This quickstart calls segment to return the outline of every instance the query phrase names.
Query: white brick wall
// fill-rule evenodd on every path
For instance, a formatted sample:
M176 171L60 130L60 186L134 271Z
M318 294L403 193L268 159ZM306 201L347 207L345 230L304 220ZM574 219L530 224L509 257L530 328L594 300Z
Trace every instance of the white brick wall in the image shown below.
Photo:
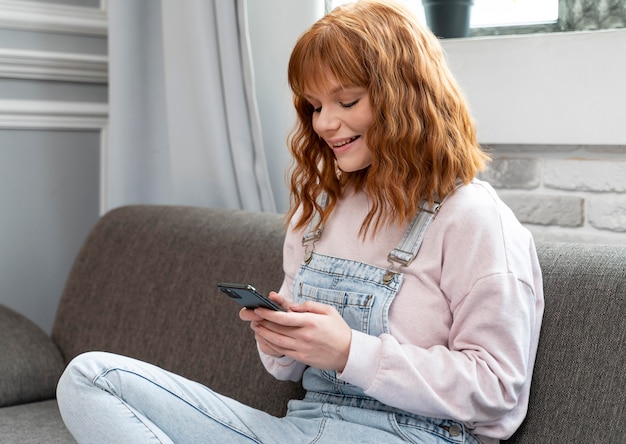
M490 182L524 225L529 228L537 240L613 244L626 244L626 146L530 145L484 145L485 149L492 155L493 159L487 170L479 177Z
M574 191L577 190L603 192L626 192L626 161L622 160L613 161L584 158L570 158L561 160L549 160L545 161L543 175L544 185L549 188Z

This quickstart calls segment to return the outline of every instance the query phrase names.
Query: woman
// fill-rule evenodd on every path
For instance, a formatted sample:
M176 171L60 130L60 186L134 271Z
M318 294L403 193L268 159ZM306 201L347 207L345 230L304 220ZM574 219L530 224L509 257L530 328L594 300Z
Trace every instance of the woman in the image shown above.
M278 379L302 380L307 393L303 400L291 400L286 418L275 418L156 367L124 357L100 353L77 356L59 382L58 399L64 420L79 442L388 443L493 443L512 435L525 416L543 306L541 278L533 240L489 185L474 178L487 160L476 141L475 130L464 99L448 69L438 41L401 6L389 2L365 1L337 9L320 20L299 38L289 62L289 78L298 119L289 143L295 161L290 181L292 200L284 249L285 280L279 291L269 296L288 311L242 310L239 317L251 324L265 368Z

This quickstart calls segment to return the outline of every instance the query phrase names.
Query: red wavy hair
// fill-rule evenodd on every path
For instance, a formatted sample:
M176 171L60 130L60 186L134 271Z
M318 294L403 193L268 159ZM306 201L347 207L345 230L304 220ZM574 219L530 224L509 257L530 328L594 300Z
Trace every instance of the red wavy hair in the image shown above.
M291 204L287 216L289 221L299 209L303 210L294 228L301 228L308 224L316 211L321 211L321 224L325 221L347 186L366 191L371 201L371 209L362 224L361 235L389 223L407 224L419 210L418 205L423 200L433 201L445 197L455 189L457 180L467 184L483 168L488 158L476 141L476 131L466 101L449 68L439 41L409 10L397 3L364 0L337 8L317 22L299 38L292 52L288 67L288 79L298 120L287 141L293 157L290 180ZM374 120L367 134L368 146L374 159L366 169L354 172L339 172L333 152L315 132L312 125L313 106L305 99L306 86L325 87L327 69L345 87L357 86L366 88L374 111ZM316 201L323 190L329 195L328 206L322 211Z

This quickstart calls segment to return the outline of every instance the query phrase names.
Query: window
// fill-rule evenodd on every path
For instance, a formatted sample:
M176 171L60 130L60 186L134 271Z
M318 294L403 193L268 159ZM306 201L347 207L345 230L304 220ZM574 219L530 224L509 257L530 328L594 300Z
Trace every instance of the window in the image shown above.
M470 36L476 36L514 34L605 29L626 27L626 0L605 0L601 2L591 2L587 0L475 0L472 9ZM420 17L425 21L421 0L405 0L407 5ZM326 11L330 11L335 7L354 0L325 0Z
M486 35L517 34L558 31L559 11L559 0L475 0L472 10L472 14L470 36Z
M513 3L512 10L517 9L516 14L525 20L520 20L515 23L500 23L488 24L484 22L479 24L473 24L469 35L473 36L507 34L518 34L544 32L575 31L583 31L626 27L626 0L606 0L602 1L576 0L502 0L501 3ZM475 0L472 14L479 14L480 9L488 3L499 3L498 0ZM527 15L532 8L533 16ZM490 7L495 9L495 5Z
M558 0L474 0L474 4L472 8L471 25L472 28L499 26L509 26L522 24L526 24L550 22L556 22L558 18ZM407 6L414 10L421 19L425 22L424 12L420 0L405 0ZM355 0L334 0L327 1L326 10L328 11L337 6L354 1Z
M558 19L558 0L475 0L472 8L471 23L471 27L475 28L495 26L502 26L523 25L541 23L555 23Z

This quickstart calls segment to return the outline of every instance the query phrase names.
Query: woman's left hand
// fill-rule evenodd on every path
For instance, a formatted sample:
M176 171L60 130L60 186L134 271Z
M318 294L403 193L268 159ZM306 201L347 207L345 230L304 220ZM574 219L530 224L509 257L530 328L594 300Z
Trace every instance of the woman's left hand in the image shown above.
M347 362L352 336L351 329L334 307L325 304L314 302L306 302L298 305L291 305L288 312L280 312L262 308L253 310L262 319L253 323L253 328L256 334L270 345L272 349L279 351L283 354L308 365L321 369L343 371Z

